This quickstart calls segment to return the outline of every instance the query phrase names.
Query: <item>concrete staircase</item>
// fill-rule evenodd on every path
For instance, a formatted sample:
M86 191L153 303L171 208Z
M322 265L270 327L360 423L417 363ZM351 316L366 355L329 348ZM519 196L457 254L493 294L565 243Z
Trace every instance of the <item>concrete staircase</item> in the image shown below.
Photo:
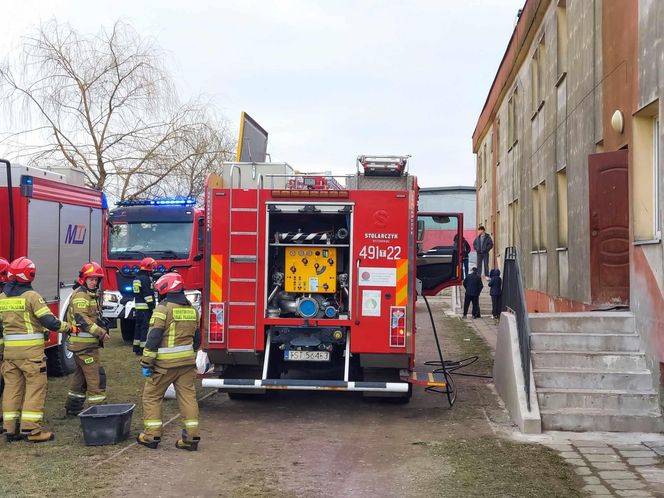
M647 367L645 354L639 351L639 337L632 312L587 312L572 313L530 314L531 358L541 417L544 430L591 431L658 432L664 430L664 424L659 405L659 398L651 372Z

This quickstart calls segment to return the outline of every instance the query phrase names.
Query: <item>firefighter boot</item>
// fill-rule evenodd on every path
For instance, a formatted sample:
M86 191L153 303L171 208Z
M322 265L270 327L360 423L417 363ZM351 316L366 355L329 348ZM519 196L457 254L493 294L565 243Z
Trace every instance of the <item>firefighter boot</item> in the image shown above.
M197 451L198 445L200 441L200 437L195 437L190 440L184 439L180 439L175 443L176 448L185 450L190 451Z
M137 442L142 445L151 449L157 449L158 445L160 442L160 437L152 437L146 436L142 431L137 437Z
M38 443L46 442L51 441L55 439L55 434L51 432L45 431L40 431L35 433L31 431L21 431L21 437L29 442Z
M19 432L17 427L15 432L6 431L5 435L7 440L7 442L11 442L20 441L26 438Z
M84 393L78 393L70 391L66 400L65 405L65 411L67 416L77 416L83 409L85 398L86 397Z

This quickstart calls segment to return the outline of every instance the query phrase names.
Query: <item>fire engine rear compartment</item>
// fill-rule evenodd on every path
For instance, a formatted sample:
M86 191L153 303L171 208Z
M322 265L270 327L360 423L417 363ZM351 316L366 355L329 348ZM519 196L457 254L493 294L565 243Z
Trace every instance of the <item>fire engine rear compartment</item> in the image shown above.
M228 242L224 244L219 233L211 233L211 266L227 266L228 278L218 280L225 298L216 304L211 298L207 352L222 379L204 379L204 385L238 393L269 389L343 390L393 394L409 396L409 384L400 380L399 369L408 369L412 360L412 323L408 323L408 338L399 349L393 350L388 343L389 326L383 325L381 331L373 330L372 317L366 320L360 316L360 291L356 283L360 266L359 247L353 247L354 240L365 240L366 224L375 210L364 197L364 207L355 202L352 190L348 199L289 199L282 201L271 198L269 190L226 189L209 196L215 221L227 213L227 223L212 224L211 231L226 231ZM414 227L409 227L408 196L401 194L394 207L397 226L407 229L399 241L401 257L407 258ZM384 344L373 352L366 351L367 337L357 336L356 344L364 343L365 354L354 345L354 333L383 335ZM375 192L377 201L384 197L382 204L396 203L395 192ZM394 289L371 290L381 300L394 300ZM358 215L365 221L359 235L357 224ZM384 318L391 310L389 305L377 303L385 309ZM225 334L218 334L219 317ZM373 264L387 265L385 261Z

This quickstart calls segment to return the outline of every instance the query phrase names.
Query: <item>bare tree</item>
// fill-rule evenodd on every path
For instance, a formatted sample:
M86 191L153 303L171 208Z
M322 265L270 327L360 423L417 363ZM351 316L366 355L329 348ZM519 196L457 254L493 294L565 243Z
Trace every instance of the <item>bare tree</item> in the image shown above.
M39 27L33 36L26 37L20 51L0 65L0 89L10 120L20 131L2 135L2 142L17 154L42 167L66 164L83 171L88 185L108 191L113 195L123 199L159 189L162 182L170 183L169 176L190 165L215 159L215 150L205 149L206 142L215 148L229 143L227 127L213 128L218 123L209 118L206 106L198 103L180 104L172 81L162 62L164 56L153 43L142 38L126 23L119 21L110 29L93 36L83 36L68 25L51 21ZM216 136L215 140L204 140L207 135Z

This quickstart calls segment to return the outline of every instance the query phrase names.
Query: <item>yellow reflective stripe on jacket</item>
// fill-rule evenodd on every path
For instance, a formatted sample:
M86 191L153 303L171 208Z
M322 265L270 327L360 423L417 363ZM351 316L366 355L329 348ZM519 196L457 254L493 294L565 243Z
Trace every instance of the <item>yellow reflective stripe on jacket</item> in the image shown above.
M152 302L154 300L152 296L148 295L144 297L144 300L147 302Z
M4 340L1 336L0 338L0 345L3 345L4 344Z
M5 343L5 347L9 348L14 347L21 347L40 346L44 346L45 338L43 334L8 334L4 336Z
M135 309L145 310L149 309L148 305L145 303L136 303L135 305Z
M167 344L169 348L173 348L175 345L175 324L176 323L172 322L171 323L168 330L168 337Z
M164 348L159 348L157 352L157 360L164 359L171 359L192 357L196 356L192 345L182 345L184 346L179 346Z
M27 332L30 333L34 332L29 312L25 311L27 312L24 312L24 324Z
M34 315L38 318L40 318L46 315L51 313L50 309L47 307L45 306L41 308L35 311L34 310Z
M11 311L25 311L25 298L3 298L0 302L0 312Z
M151 358L156 358L157 356L157 352L144 349L143 354L144 357Z
M164 320L166 320L166 314L156 311L154 311L152 315L153 318L158 318Z

